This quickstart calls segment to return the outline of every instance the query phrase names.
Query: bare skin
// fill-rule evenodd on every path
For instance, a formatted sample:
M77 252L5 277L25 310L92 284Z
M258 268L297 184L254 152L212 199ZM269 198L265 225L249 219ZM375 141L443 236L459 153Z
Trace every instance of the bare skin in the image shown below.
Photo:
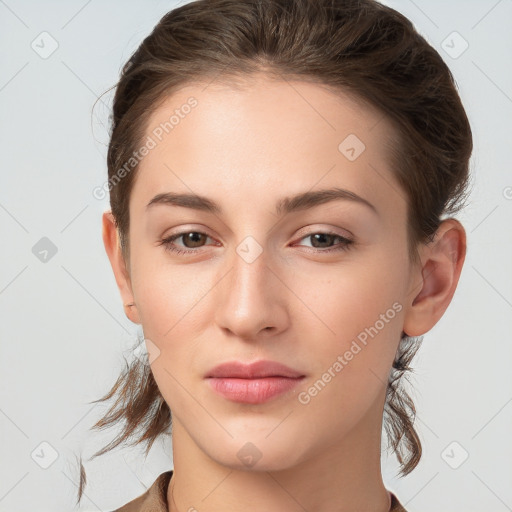
M172 412L174 474L167 492L169 511L248 512L320 512L389 511L391 500L382 480L380 463L382 423L387 378L403 331L412 337L426 333L437 323L452 300L464 261L466 247L465 230L455 218L443 221L433 243L419 246L420 263L414 266L408 257L405 195L388 167L386 145L391 128L380 113L313 83L276 81L259 74L240 88L218 83L189 85L174 94L152 114L147 135L193 95L199 103L142 159L130 200L129 262L124 259L111 213L103 214L104 242L124 304L135 303L125 311L130 321L142 325L150 355L159 353L150 365L159 389ZM263 359L281 362L306 376L296 387L261 404L236 403L214 392L204 376L217 364L235 359L247 363ZM353 192L374 206L350 199L336 199L278 215L275 205L285 197L336 187ZM146 207L153 197L166 192L201 195L217 203L221 210L216 212L159 203ZM364 143L365 150L351 162L337 146L351 133ZM188 252L176 255L161 243L172 234L201 232L194 244L180 236L169 245ZM238 453L244 447L258 460L250 466ZM320 378L326 386L312 390ZM252 262L242 256L259 254ZM323 238L317 233L335 233Z

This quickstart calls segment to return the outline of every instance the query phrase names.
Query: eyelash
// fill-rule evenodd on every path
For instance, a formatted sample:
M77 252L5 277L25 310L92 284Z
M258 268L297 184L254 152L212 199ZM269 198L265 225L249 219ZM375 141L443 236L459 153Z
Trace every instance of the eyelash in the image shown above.
M199 248L177 249L173 244L174 240L178 239L186 234L193 233L204 235L208 238L212 238L205 233L198 231L184 231L179 233L178 233L161 240L159 245L163 245L166 251L179 255L185 254L190 255L196 254L203 247ZM300 238L299 240L310 237L316 234L330 235L342 241L337 246L325 249L311 248L314 253L326 253L349 250L354 243L354 241L331 231L319 231L310 233Z

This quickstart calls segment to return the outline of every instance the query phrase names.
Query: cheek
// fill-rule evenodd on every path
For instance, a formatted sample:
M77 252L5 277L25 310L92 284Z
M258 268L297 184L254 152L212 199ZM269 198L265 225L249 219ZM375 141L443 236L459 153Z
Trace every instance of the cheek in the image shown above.
M307 317L301 316L299 322L309 322L313 319L326 326L325 332L341 341L350 339L379 320L381 314L385 314L390 309L388 317L396 318L399 307L392 305L399 303L402 299L405 282L397 264L393 267L382 259L376 258L372 261L365 261L363 265L341 266L336 269L332 267L327 271L321 268L317 271L301 272L297 273L300 277L294 279L294 291L309 308Z
M204 273L199 276L192 265L170 265L162 255L157 257L141 251L134 259L134 264L132 270L132 282L134 293L137 299L140 318L146 335L150 333L157 339L164 341L169 341L188 326L197 325L197 319L201 317L202 309L202 302L212 288L212 284L208 279L209 275ZM157 248L154 252L164 249Z
M158 347L158 355L151 364L152 373L163 397L172 410L178 413L190 407L190 397L184 390L183 385L187 388L192 376L190 369L199 367L197 363L206 348L199 345L203 338L205 322L209 320L206 308L208 301L208 292L213 287L203 279L198 279L197 272L193 270L193 266L171 267L168 262L145 264L142 256L132 270L134 292L140 305L139 314L145 337Z
M325 269L316 275L301 273L301 278L295 281L298 287L297 293L310 308L297 315L298 330L309 333L309 339L316 339L313 355L311 343L302 337L304 353L310 353L314 375L313 381L322 380L317 387L323 390L323 382L329 381L316 404L334 402L352 402L355 397L349 390L360 390L356 394L362 402L354 408L364 407L375 398L385 385L402 332L404 306L402 302L405 283L402 261L382 254L378 257L365 260L364 264L330 270L327 278Z
M389 326L398 324L399 315L393 305L401 300L404 284L402 264L383 253L357 262L343 263L336 266L304 262L290 273L286 268L282 273L283 280L290 288L283 287L283 297L287 296L286 303L290 318L289 328L293 331L309 332L309 338L324 339L327 343L320 343L320 350L328 352L342 348L359 335L373 326L388 311L393 314L394 322L386 322L385 332L390 331ZM172 265L161 255L155 257L154 248L150 251L139 250L133 254L132 283L145 336L170 344L178 337L190 340L211 322L216 303L215 285L222 273L193 265Z
M329 278L311 275L298 281L303 299L323 322L313 321L311 312L297 320L311 339L316 339L314 346L302 337L304 353L310 353L311 367L315 369L299 397L299 403L304 405L310 417L335 424L340 431L349 425L357 423L376 400L382 398L392 363L401 336L403 308L401 303L403 282L399 266L392 268L380 258L359 268L343 269L329 273ZM320 430L323 425L316 425ZM325 323L330 329L324 328Z

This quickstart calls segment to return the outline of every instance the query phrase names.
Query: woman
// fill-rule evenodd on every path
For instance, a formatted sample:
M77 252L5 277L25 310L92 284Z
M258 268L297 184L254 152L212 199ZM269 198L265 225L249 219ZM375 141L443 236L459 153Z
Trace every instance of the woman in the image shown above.
M401 383L423 335L437 323L453 298L465 257L465 230L452 216L464 205L472 143L470 126L449 70L438 54L401 14L372 0L198 0L168 12L124 67L115 94L108 164L111 210L103 216L103 239L129 320L142 326L147 357L136 356L103 400L117 399L96 429L123 422L122 435L94 456L132 439L150 448L158 436L172 434L174 469L161 474L148 491L117 510L144 511L404 511L397 497L383 486L380 464L382 425L406 475L418 465L422 448L414 426L414 405ZM82 472L79 499L86 481Z

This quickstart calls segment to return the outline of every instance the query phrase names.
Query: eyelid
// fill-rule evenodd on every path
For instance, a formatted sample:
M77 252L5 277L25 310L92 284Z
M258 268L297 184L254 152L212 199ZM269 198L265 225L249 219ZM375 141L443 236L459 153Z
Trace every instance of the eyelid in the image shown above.
M185 225L171 230L160 238L169 238L173 236L182 235L192 232L199 233L203 234L211 238L215 238L209 231L207 227L201 226L189 226Z
M296 241L301 239L307 236L318 233L323 233L338 236L349 240L353 240L354 236L349 230L345 229L330 227L323 227L312 225L306 227L299 230L297 237L294 237Z

